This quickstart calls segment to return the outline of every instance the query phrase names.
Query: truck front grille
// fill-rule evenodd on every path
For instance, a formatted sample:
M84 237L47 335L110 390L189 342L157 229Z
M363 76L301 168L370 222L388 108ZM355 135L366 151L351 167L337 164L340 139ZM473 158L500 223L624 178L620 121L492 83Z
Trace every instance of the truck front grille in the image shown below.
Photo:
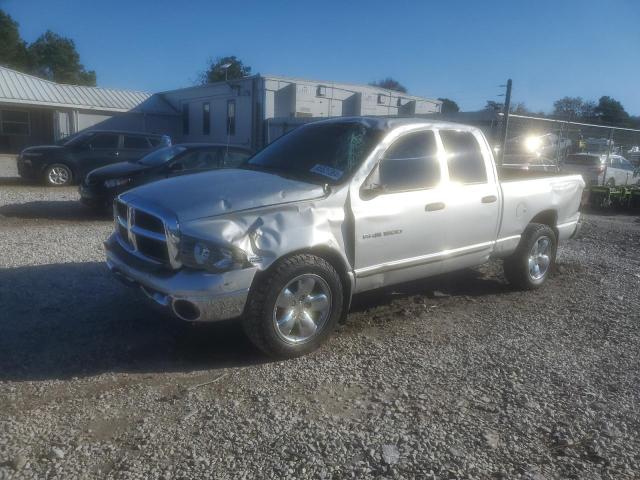
M114 206L115 226L119 242L125 249L143 259L153 263L158 263L173 267L170 254L170 250L167 239L165 222L162 218L118 199Z

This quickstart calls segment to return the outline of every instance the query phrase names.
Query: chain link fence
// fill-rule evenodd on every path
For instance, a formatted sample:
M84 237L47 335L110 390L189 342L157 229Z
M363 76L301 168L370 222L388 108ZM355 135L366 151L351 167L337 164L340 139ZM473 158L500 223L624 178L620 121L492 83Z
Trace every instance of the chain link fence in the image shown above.
M501 157L503 166L510 168L545 171L556 171L582 174L588 185L603 185L616 186L640 184L640 130L605 126L585 123L558 120L511 114L509 116L504 147ZM499 138L494 130L494 139Z

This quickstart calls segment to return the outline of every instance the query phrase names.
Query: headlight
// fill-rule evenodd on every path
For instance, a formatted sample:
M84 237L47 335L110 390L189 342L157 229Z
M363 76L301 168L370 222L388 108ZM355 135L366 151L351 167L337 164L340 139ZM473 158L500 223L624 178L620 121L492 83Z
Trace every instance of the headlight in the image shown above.
M32 161L29 159L23 159L22 162L24 165L30 166L32 165Z
M221 246L210 242L183 236L181 243L181 260L184 265L192 268L203 269L216 273L243 268L248 264L247 255L239 249L228 246Z
M24 157L39 157L43 155L43 153L39 152L23 152L22 155Z
M114 179L106 180L103 185L107 188L111 188L120 186L128 184L131 180L128 178L121 178L117 179Z

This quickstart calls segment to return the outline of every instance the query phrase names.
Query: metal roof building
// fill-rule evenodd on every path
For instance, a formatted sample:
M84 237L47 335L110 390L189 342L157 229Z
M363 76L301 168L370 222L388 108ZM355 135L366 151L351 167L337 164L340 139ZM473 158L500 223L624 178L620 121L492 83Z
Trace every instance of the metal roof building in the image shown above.
M116 89L59 84L0 66L0 152L5 153L16 152L28 145L50 143L87 128L120 129L175 134L177 112L160 96L144 92Z

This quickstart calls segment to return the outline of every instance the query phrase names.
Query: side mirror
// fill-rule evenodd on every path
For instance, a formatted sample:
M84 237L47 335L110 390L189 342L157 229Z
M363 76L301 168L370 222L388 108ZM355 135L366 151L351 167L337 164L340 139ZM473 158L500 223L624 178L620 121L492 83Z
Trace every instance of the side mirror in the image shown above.
M381 194L385 193L386 189L385 185L374 183L369 183L363 185L360 190L360 195L363 200L369 200L374 198Z

